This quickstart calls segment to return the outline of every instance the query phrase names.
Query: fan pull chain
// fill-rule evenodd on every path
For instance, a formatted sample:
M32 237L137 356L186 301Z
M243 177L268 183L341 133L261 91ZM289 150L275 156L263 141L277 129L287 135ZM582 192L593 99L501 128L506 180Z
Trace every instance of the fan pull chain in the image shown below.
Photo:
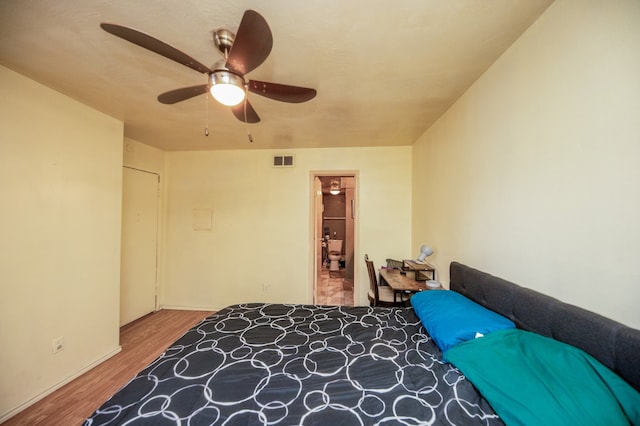
M205 94L206 102L206 113L205 128L204 132L205 136L209 136L208 124L209 118L209 107L208 109L209 103L209 94L207 93Z
M248 139L251 144L253 142L253 138L250 132L249 131L247 116L247 94L248 96L247 90L245 85L245 90L244 109L244 120L247 132Z

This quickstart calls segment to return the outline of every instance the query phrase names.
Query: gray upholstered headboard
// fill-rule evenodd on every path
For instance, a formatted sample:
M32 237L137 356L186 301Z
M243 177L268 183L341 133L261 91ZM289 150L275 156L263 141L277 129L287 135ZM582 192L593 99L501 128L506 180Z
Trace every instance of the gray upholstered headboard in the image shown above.
M640 331L576 306L564 303L554 298L480 271L457 262L452 262L450 266L450 289L458 292L488 308L509 318L520 328L553 338L584 350L615 372L640 392Z

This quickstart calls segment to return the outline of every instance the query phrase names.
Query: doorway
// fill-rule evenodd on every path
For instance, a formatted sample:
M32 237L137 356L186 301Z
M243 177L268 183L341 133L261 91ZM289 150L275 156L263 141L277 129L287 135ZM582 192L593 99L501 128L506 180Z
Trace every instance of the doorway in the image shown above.
M356 216L355 211L356 189L356 174L352 172L326 172L313 175L315 192L314 198L315 208L314 222L315 264L313 303L321 305L338 305L355 306L355 244Z

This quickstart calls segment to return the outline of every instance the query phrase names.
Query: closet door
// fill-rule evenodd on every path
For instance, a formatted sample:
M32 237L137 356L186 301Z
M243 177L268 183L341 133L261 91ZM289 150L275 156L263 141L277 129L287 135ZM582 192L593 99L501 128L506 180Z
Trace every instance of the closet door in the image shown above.
M120 326L126 324L156 310L157 278L158 215L159 207L159 176L154 173L123 167L123 190L122 225L120 301Z

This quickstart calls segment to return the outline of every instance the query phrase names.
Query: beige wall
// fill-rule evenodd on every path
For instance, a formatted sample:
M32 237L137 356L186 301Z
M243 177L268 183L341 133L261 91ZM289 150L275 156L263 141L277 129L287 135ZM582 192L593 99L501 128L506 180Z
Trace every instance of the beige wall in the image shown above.
M129 138L124 138L123 151L123 165L129 167L155 173L162 177L164 173L165 163L165 151L158 149Z
M310 283L313 264L311 214L311 176L313 172L334 170L356 172L358 176L358 227L356 233L356 260L362 259L366 252L380 264L388 256L408 256L410 248L411 201L407 188L411 181L411 147L394 148L326 149L293 150L285 152L262 150L204 152L167 152L167 207L165 219L165 257L164 292L161 301L164 306L218 309L233 303L257 301L307 303L312 300ZM356 301L366 305L368 283L363 261L356 261ZM272 155L294 154L295 168L272 168ZM212 224L211 230L194 230L194 209L197 215L206 215L211 210ZM263 292L263 284L269 287Z
M640 329L640 221L640 2L618 0L609 2L566 0L554 2L535 24L522 36L414 146L413 229L414 252L422 241L431 244L436 252L433 257L444 281L448 283L448 263L455 259L618 320Z
M1 272L0 323L0 420L97 362L119 350L118 336L122 142L123 124L0 66L0 214L0 268ZM64 351L52 354L52 339L64 336Z

